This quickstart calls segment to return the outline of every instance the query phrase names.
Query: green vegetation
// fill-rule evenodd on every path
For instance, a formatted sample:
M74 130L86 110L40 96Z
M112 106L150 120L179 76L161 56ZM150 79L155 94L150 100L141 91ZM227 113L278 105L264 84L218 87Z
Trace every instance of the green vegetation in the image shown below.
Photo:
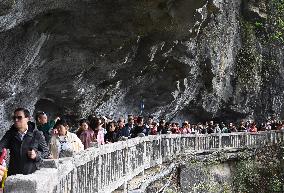
M257 51L255 47L256 43L256 39L255 30L256 26L251 22L241 19L240 21L241 27L242 43L243 45L238 54L236 58L237 59L236 64L236 69L238 77L238 81L240 85L244 86L248 89L255 88L257 83L256 77L258 74L260 66L258 65L260 62L260 55ZM257 21L256 25L260 26L262 25L258 22Z
M272 28L271 37L271 39L277 43L284 43L284 0L272 0L270 3L271 8L272 12L273 13L269 19L269 22Z
M262 19L240 17L242 47L239 51L236 58L236 63L237 81L241 88L247 92L251 90L259 89L263 82L270 84L271 81L275 80L275 77L279 71L279 64L275 60L274 54L269 52L265 53L256 46L261 44L261 47L271 48L271 51L273 51L275 46L283 46L284 42L284 0L270 0L272 1L267 1L265 10L268 16L267 19Z
M240 161L236 163L236 169L235 173L233 177L233 185L236 192L243 192L252 193L256 192L260 193L275 192L284 192L283 169L283 152L282 148L276 147L267 147L267 148L258 153L256 157L249 159Z
M262 22L258 21L255 22L255 27L258 28L262 28L264 26Z
M236 169L236 173L234 176L234 183L235 191L238 192L247 192L251 193L256 192L260 193L271 192L280 192L284 191L282 189L284 185L283 180L281 177L281 171L279 165L280 164L270 165L266 166L265 163L254 161L256 160L248 160L237 163Z
M191 174L191 178L187 179L190 184L190 191L195 192L208 192L212 193L223 192L230 193L234 192L241 193L269 193L284 192L284 144L269 146L257 150L247 149L234 155L234 159L224 152L220 152L205 156L201 159L193 156L192 157L188 156L187 159L182 158L183 161L188 159L187 172Z

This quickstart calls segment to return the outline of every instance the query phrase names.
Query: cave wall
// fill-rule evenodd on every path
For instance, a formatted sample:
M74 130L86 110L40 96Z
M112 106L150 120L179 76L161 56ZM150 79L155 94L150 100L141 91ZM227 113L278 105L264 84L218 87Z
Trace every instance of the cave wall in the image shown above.
M193 0L120 1L70 0L59 1L55 0L41 1L6 0L1 2L0 17L0 72L2 76L0 80L0 120L1 128L8 128L11 113L17 106L24 106L33 112L38 101L47 99L59 108L52 114L70 115L78 118L94 113L116 117L130 113L138 114L140 101L144 100L145 108L144 113L177 120L186 119L193 121L202 121L213 118L228 119L252 118L261 119L274 112L277 116L283 115L283 44L273 44L266 41L269 35L268 27L264 29L256 29L255 22L266 22L268 26L273 12L265 1Z

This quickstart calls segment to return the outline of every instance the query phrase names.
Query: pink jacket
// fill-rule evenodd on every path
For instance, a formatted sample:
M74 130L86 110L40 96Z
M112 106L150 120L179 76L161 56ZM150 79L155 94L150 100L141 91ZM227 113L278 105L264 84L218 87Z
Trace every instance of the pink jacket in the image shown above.
M94 131L90 129L83 131L80 136L80 140L81 140L84 146L84 149L86 149L90 147L92 141L93 143L94 139Z
M104 137L104 133L103 129L101 129L98 131L97 138L97 143L100 145L105 144Z

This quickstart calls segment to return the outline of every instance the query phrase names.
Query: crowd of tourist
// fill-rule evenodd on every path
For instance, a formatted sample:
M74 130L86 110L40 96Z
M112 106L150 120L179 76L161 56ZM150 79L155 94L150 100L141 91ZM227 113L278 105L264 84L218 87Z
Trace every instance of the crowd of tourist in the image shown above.
M85 149L90 147L91 143L95 142L100 145L107 143L113 143L121 140L125 140L130 138L141 137L150 135L169 134L205 134L220 133L243 132L251 132L275 130L284 130L284 125L282 121L277 121L274 117L270 118L264 123L258 125L253 121L250 120L246 121L241 121L238 123L233 123L231 122L227 124L223 122L219 123L214 123L214 121L211 121L203 123L191 124L188 120L181 123L175 122L171 122L167 121L163 118L158 121L155 121L154 117L150 115L145 118L141 116L135 116L131 114L128 115L126 120L122 117L117 120L110 119L104 116L96 117L98 116L90 116L85 119L81 119L79 123L79 128L75 132L77 136L83 144Z
M162 118L157 122L152 115L145 117L140 116L128 115L126 120L122 117L116 120L102 116L96 116L90 115L89 117L80 120L78 129L72 132L71 131L69 123L64 119L57 117L53 120L48 120L48 115L44 112L38 112L36 116L36 124L30 121L31 116L28 110L23 108L19 108L14 111L13 119L14 123L10 129L4 135L0 142L0 150L6 148L10 150L10 159L8 175L21 174L28 174L32 173L37 169L39 164L45 158L54 159L71 156L75 153L79 152L90 147L96 143L99 145L114 143L121 140L126 140L130 138L141 137L150 135L169 134L205 134L220 133L243 132L251 132L275 130L284 130L284 121L279 121L274 117L267 119L265 122L258 125L253 121L241 121L238 123L229 123L227 124L223 122L217 123L210 121L203 123L191 124L188 120L181 123L175 122L170 122ZM5 168L0 166L0 178L2 178Z

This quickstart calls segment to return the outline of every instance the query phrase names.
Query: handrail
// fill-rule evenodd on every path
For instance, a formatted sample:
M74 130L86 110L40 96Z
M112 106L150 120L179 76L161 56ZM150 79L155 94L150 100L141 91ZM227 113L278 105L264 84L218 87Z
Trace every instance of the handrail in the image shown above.
M29 192L77 192L87 192L94 193L111 192L126 183L140 173L143 173L145 169L170 161L179 155L189 153L211 151L243 149L247 147L258 148L267 145L274 144L284 141L284 136L282 131L265 131L267 132L250 133L242 132L226 134L222 133L218 134L175 134L157 135L131 139L110 144L102 145L96 148L90 148L69 158L61 158L57 160L46 160L43 168L30 175L17 175L8 177L5 184L6 189L5 192Z

